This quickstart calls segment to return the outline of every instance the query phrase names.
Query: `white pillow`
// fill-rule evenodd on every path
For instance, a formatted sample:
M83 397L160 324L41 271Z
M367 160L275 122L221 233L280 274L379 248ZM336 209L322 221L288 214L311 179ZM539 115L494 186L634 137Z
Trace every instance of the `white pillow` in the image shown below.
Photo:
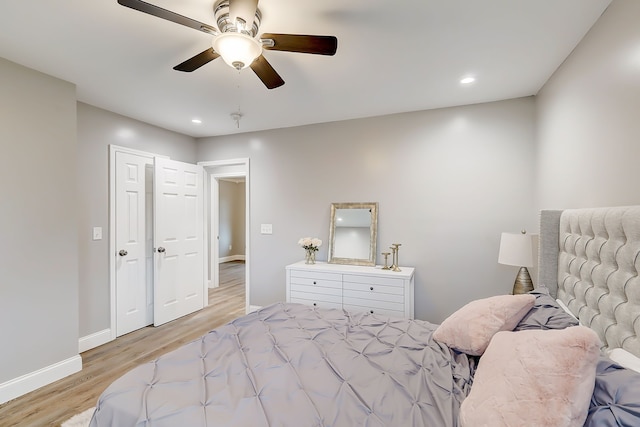
M634 371L640 373L640 359L631 353L621 348L615 348L607 352L607 356L613 361L623 367Z

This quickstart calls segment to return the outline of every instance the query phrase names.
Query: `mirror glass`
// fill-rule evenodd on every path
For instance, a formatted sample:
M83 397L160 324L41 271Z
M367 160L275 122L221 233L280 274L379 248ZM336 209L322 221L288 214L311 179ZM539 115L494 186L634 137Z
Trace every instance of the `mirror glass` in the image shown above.
M376 257L377 223L377 203L331 203L331 213L328 262L336 264L346 264L374 266Z

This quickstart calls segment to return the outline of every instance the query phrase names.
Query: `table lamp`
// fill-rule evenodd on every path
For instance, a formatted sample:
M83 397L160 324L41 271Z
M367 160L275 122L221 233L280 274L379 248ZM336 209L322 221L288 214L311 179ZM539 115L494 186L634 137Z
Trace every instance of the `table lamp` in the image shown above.
M500 264L520 267L513 286L512 294L523 294L533 290L533 283L527 268L533 266L533 245L534 247L533 235L527 234L524 229L519 233L502 233L501 238L498 261Z

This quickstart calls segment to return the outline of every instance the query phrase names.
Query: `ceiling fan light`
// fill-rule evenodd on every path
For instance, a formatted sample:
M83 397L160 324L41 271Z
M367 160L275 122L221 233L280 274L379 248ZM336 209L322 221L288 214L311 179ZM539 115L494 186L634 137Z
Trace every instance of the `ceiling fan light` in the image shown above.
M262 52L262 44L257 40L244 34L235 32L218 34L212 41L213 48L223 59L228 65L238 70L248 67Z

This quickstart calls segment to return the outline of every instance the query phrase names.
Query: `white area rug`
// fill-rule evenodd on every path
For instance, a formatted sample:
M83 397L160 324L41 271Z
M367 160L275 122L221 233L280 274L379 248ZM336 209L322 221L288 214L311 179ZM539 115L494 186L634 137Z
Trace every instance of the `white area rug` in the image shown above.
M81 413L73 416L73 417L61 424L61 427L88 427L95 408L91 408Z

